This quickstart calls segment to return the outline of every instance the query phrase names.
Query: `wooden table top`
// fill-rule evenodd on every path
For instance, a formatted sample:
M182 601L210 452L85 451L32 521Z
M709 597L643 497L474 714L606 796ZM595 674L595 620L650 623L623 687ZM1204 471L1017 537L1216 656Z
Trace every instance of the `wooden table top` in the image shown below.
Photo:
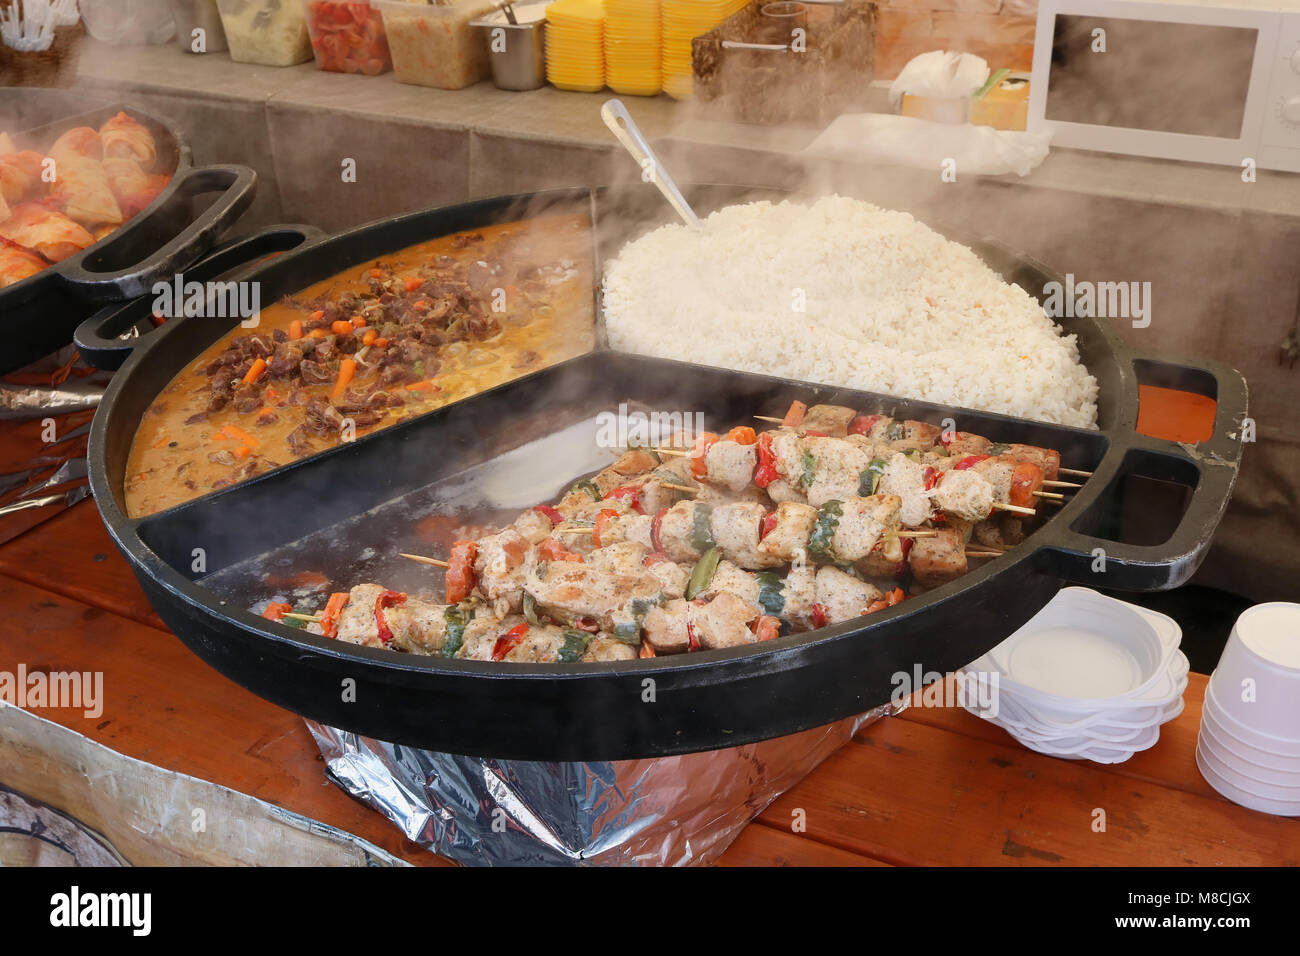
M1056 759L1025 750L1001 730L959 709L915 707L870 726L756 818L722 858L724 865L1295 865L1300 862L1300 823L1244 809L1223 799L1202 780L1193 760L1206 677L1192 674L1182 715L1164 727L1157 745L1122 764L1110 766ZM224 785L355 834L410 862L429 865L446 863L404 837L397 828L326 781L322 759L301 718L253 695L210 669L164 629L88 499L0 545L0 669L103 671L106 703L103 717L89 720L76 710L41 710L46 716L128 756ZM1106 813L1105 833L1093 830L1096 807ZM791 832L796 815L806 819L806 831Z

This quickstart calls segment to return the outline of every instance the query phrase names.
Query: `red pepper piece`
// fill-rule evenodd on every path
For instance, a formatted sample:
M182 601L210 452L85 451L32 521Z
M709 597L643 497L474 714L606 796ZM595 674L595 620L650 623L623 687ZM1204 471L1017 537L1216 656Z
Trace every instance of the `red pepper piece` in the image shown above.
M790 407L783 419L783 425L786 427L797 427L802 421L807 411L807 405L800 401L796 400L792 402Z
M560 561L581 562L583 559L581 555L568 550L560 541L552 537L544 540L538 547L539 556L546 561Z
M553 526L557 526L565 521L565 517L555 508L548 505L538 505L532 509L546 516L551 521Z
M670 558L666 553L659 551L654 551L647 555L643 561L643 565L648 568L656 564L666 562L672 563Z
M625 501L638 515L646 513L639 499L642 489L641 487L628 485L616 488L607 493L602 500L616 500Z
M266 619L273 621L281 621L286 613L292 611L292 605L281 602L271 602L264 610L261 616Z
M827 433L814 429L807 429L802 433L804 437L828 437Z
M339 616L344 608L350 602L350 592L336 592L331 594L320 622L324 635L333 638L337 636L337 623Z
M598 514L595 520L595 524L593 536L593 543L596 548L600 548L604 546L601 540L601 536L602 530L611 518L616 518L620 517L619 512L613 509L602 509Z
M778 618L767 615L761 615L756 621L754 625L754 632L758 641L761 642L773 639L779 636L780 622Z
M928 491L933 489L937 485L942 474L943 473L931 466L926 466L923 471L924 483L924 489Z
M662 522L665 515L669 509L665 507L659 510L652 521L651 532L651 539L652 545L656 553L663 553L664 549L661 540L660 534Z
M695 633L693 623L688 621L686 628L688 637L688 652L693 652L699 649L701 645Z
M392 633L387 623L384 613L384 608L404 604L408 598L405 593L385 589L376 599L374 613L380 641L385 644L389 643L392 639Z
M770 432L764 432L757 440L758 460L754 475L754 484L760 488L766 488L774 481L781 477L776 465L776 460L772 447L772 437Z
M821 628L827 625L829 617L829 610L826 605L819 603L814 603L811 607L811 615L815 628Z
M963 458L954 466L952 470L965 470L970 468L982 461L986 460L991 456L985 455L970 455Z
M525 622L517 625L498 638L494 645L491 657L492 661L502 661L511 649L519 645L529 630L529 625Z
M760 540L764 539L776 526L778 522L776 511L774 510L766 515L763 520L760 530Z
M599 623L594 618L586 617L581 617L576 620L573 626L578 629L591 633L596 633L599 629Z
M848 430L848 434L860 434L865 435L870 433L871 429L882 416L876 415L861 415L854 418L850 424Z
M1018 463L1013 471L1009 496L1011 505L1033 509L1036 503L1033 492L1042 488L1043 472L1038 466L1030 463Z
M726 440L732 441L741 445L749 445L753 444L758 440L754 428L747 426L736 426L729 431L726 436Z
M466 599L474 588L476 581L473 567L477 554L477 546L475 542L466 540L459 540L453 543L448 559L450 567L446 570L446 596L449 604L457 604Z

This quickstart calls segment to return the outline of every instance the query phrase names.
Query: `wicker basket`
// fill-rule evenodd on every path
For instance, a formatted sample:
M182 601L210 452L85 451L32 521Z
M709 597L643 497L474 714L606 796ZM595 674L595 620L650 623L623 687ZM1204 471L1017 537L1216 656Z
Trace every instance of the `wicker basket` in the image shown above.
M868 0L847 0L837 5L808 5L811 11L806 27L806 49L802 52L726 48L722 42L772 43L769 21L759 12L770 0L756 0L707 34L694 38L692 47L696 97L708 117L767 125L824 126L841 113L866 110L873 74L877 6Z
M84 31L80 23L72 26L56 28L53 42L48 50L30 52L16 51L0 42L0 86L49 87L71 87L75 81Z

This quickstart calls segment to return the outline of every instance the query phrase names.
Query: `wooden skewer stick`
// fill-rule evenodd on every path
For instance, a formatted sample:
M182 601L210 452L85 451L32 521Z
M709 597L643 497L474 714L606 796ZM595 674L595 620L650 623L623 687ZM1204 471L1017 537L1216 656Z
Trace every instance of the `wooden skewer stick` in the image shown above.
M1076 489L1083 487L1083 485L1076 483L1053 480L1044 480L1043 483L1044 487Z
M995 510L1004 511L1032 516L1036 514L1036 510L1032 509L999 502L993 502L992 507Z
M558 528L554 529L559 533L574 534L586 535L589 534L594 534L594 528Z
M659 454L679 457L689 457L691 452L676 449L672 449L660 447L660 448L653 449Z
M1058 467L1058 473L1061 474L1072 475L1084 477L1092 477L1093 472L1086 471L1062 467Z
M660 484L666 488L687 493L697 493L700 489L697 487L683 485L664 482Z
M282 617L309 622L319 623L322 618L318 615L312 615L297 613L286 612Z
M1004 552L996 551L966 551L965 556L969 558L992 558L1002 556Z
M919 531L901 531L894 533L890 536L902 538L926 538L938 536L938 530L921 530Z
M446 569L450 567L449 563L441 560L413 554L405 553L398 553L403 557L425 564L434 566Z
M1057 501L1063 501L1065 497L1063 494L1051 492L1038 491L1034 491L1033 495L1040 498Z
M784 419L776 417L758 415L752 416L757 420L780 424L784 424Z

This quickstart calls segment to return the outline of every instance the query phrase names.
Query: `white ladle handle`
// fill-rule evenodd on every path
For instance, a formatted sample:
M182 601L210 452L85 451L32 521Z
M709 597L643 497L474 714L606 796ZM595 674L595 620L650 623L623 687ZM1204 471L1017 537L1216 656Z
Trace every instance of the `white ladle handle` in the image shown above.
M690 206L645 139L624 105L618 98L606 100L601 109L602 119L613 134L644 171L648 169L653 178L652 181L685 222L692 226L698 226L702 223Z

